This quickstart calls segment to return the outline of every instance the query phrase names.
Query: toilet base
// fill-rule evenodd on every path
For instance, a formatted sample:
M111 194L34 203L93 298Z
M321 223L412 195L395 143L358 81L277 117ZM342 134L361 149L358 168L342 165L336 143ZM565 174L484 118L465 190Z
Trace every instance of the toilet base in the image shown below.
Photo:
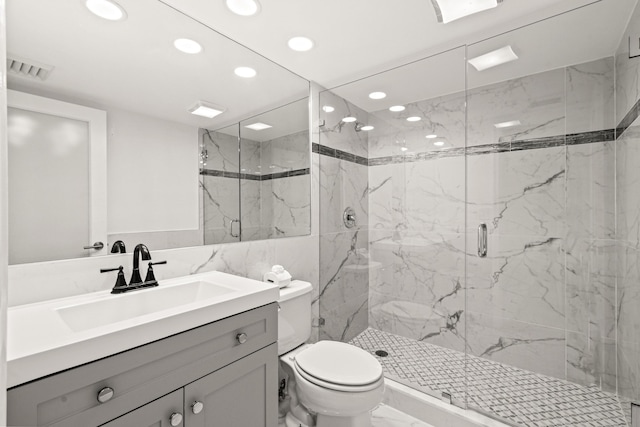
M347 417L339 417L317 414L316 427L372 427L371 412L366 412L357 416Z
M306 424L305 424L297 418L290 412L286 414L284 425L286 427L313 427Z

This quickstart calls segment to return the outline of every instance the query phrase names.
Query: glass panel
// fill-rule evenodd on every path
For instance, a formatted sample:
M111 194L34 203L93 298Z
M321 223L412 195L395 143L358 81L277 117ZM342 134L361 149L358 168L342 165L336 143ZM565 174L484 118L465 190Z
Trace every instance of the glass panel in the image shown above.
M89 127L86 122L14 108L8 108L9 175L9 264L17 264L89 256L90 252L82 249L90 243L89 228Z
M459 48L320 93L320 208L320 315L324 322L319 338L348 341L378 355L387 377L438 397L450 398L456 405L465 405L465 277L465 48ZM351 207L356 218L354 227L346 226L344 212ZM379 91L387 93L384 99L372 99L368 94Z
M202 204L204 239L205 244L236 242L240 240L240 208L239 199L240 195L239 180L239 128L237 124L214 131L205 129L199 129L200 143L200 174L202 193Z
M616 395L616 329L615 155L614 62L611 49L594 42L606 39L612 23L602 19L611 11L612 2L600 2L467 47L470 60L509 45L520 58L482 71L468 64L467 121L467 207L468 241L467 274L468 406L517 425L626 425ZM486 258L477 254L479 225L486 224L488 247Z
M242 237L243 241L297 236L309 234L311 217L310 204L310 159L309 98L305 98L251 118L240 123L240 181L241 195L240 200Z

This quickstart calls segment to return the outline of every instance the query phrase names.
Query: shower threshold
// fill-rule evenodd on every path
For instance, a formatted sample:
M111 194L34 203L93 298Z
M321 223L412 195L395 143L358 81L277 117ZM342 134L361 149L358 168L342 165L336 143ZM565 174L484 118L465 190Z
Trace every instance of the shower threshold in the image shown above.
M420 341L369 328L349 342L375 355L375 351L382 350L388 354L384 357L377 356L384 370L385 377L430 395L439 395L443 392L450 393L453 403L463 402L466 394L468 408L512 426L542 427L547 426L607 426L626 427L627 423L619 402L614 394L604 392L595 386L583 386L474 356L467 356L463 353Z

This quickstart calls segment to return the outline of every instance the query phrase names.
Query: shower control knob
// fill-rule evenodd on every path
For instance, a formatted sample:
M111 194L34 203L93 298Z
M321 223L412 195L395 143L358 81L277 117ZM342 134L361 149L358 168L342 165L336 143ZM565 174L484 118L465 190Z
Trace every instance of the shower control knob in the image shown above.
M169 419L170 423L170 425L174 427L179 426L182 422L183 417L182 414L176 412L171 415Z
M99 391L97 397L98 402L103 403L105 403L111 399L114 395L114 390L109 387L105 387Z
M236 339L239 344L244 344L247 340L247 334L245 333L241 333L236 335Z
M191 406L192 412L195 414L199 414L204 409L204 405L203 403L199 401L195 401Z

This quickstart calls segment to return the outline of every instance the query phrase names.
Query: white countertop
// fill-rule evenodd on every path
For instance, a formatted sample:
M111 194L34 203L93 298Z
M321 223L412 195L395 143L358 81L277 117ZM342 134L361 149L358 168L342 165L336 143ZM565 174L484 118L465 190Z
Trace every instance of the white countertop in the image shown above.
M7 354L7 387L13 387L29 381L167 337L174 334L277 301L280 292L277 286L220 272L210 272L161 281L159 287L133 291L123 294L113 295L108 291L99 292L12 307L8 309ZM74 306L101 300L124 298L135 293L141 297L162 287L176 286L199 280L219 284L233 289L233 291L120 321L75 331L64 321L58 312L60 308Z

